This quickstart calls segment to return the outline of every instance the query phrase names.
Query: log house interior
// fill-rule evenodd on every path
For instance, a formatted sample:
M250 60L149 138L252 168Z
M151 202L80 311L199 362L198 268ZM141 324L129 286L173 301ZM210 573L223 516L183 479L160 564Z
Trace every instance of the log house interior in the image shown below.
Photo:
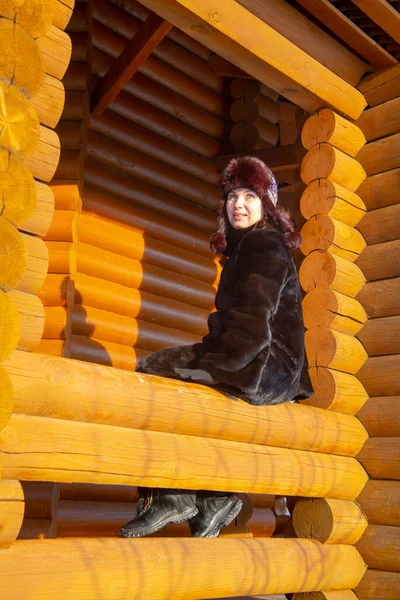
M6 60L0 59L0 157L2 205L0 216L0 389L0 571L5 600L150 600L178 599L400 600L400 157L400 1L379 0L0 0L0 42ZM279 186L279 202L290 210L304 239L300 249L293 254L303 292L306 349L315 393L307 402L255 408L207 387L135 373L136 359L161 348L198 342L204 334L221 271L220 259L208 250L219 204L218 174L233 155L255 154L272 168ZM134 514L138 485L240 492L245 508L217 540L192 540L187 524L170 526L143 540L118 539L118 528Z

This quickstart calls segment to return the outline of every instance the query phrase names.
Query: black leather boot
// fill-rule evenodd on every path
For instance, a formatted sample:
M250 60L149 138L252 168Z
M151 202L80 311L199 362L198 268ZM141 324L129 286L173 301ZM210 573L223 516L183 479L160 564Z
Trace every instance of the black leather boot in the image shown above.
M150 488L139 488L139 499L136 516L119 530L122 537L142 537L148 535L157 531L168 524L183 522L193 517L197 514L198 510L195 503L196 497L196 492L181 490Z
M198 514L189 520L190 529L193 537L201 537L214 538L218 536L222 528L232 522L234 518L238 515L242 507L243 503L234 493L214 492L197 492L196 505L198 509Z

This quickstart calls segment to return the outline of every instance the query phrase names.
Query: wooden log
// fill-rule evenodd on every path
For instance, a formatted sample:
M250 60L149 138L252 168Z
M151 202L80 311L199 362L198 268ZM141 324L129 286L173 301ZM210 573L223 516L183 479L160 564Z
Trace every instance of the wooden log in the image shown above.
M76 91L87 92L88 88L88 84L90 76L90 72L88 63L70 62L67 70L62 80L66 91Z
M361 537L368 525L367 520L356 503L342 500L322 499L302 499L298 500L294 508L293 515L293 524L295 532L299 538L304 538L314 539L322 543L335 544L347 544L354 545Z
M44 324L44 309L41 301L37 296L16 290L12 290L7 293L9 300L18 312L18 316L20 332L19 340L17 342L18 349L31 352L36 349L42 337ZM11 318L8 324L8 336L12 337L12 328L13 324Z
M88 32L72 32L68 31L69 36L71 40L72 48L71 61L82 62L88 62L89 58L90 39Z
M164 188L173 193L212 210L217 208L219 201L218 188L208 183L163 164L150 157L142 155L138 152L95 132L90 132L88 138L88 154L93 160L97 160L128 175L133 176ZM124 157L117 160L117 157Z
M47 241L46 245L49 255L49 263L48 272L56 274L67 274L75 272L76 268L76 243L68 242Z
M44 237L45 241L71 242L77 240L77 235L78 221L79 217L76 211L70 210L55 210L53 218L50 227L47 233Z
M367 101L369 106L373 107L388 101L394 98L398 97L398 88L400 77L400 65L395 65L373 73L363 78L358 87Z
M396 278L368 283L364 286L357 296L357 300L362 304L367 313L370 318L384 317L389 316L395 316L399 314L398 300L400 287L400 277Z
M58 0L55 4L54 8L53 17L53 24L61 30L65 30L72 16L73 11L75 3L69 0L67 0L64 3L62 0Z
M357 123L358 126L362 131L368 141L372 141L390 135L400 132L400 120L399 116L400 104L400 98L398 97L363 112Z
M171 327L202 336L207 330L208 311L170 298L162 298L147 292L141 291L80 273L77 273L75 277L76 294L75 301L80 304L110 311L120 315L134 318L138 317L142 320L157 324Z
M358 496L366 482L367 476L363 468L354 458L281 448L211 439L205 440L199 437L147 431L89 423L75 422L14 414L0 436L3 471L4 478L60 482L73 481L77 482L138 485L154 487L165 486L175 488L232 491L240 489L246 492L264 493L268 491L282 495L297 495L352 500ZM171 471L160 468L160 455L164 466L166 457L180 468L178 477L175 466ZM277 463L286 474L284 479L275 475ZM145 456L142 451L143 446L149 449ZM199 465L198 456L203 459Z
M253 537L262 538L267 537L271 537L275 531L276 525L276 517L273 511L269 508L258 508L253 511L253 513L251 517L247 524L253 534Z
M391 396L400 394L400 385L398 380L398 376L400 365L400 360L398 355L390 355L388 356L379 356L369 358L357 374L358 377L370 396L377 396L382 395L387 396Z
M104 164L87 161L85 165L85 210L89 213L89 202L93 207L92 212L121 223L125 223L138 229L151 230L151 224L159 214L159 220L164 215L170 220L164 224L162 229L175 230L173 234L174 243L178 244L180 238L184 237L183 232L189 230L192 248L194 238L197 242L196 246L202 248L198 241L207 237L207 243L209 235L215 226L215 213L202 207L196 205L174 194L146 182L131 178L107 168ZM158 228L156 238L171 240L171 236L169 237ZM112 191L114 199L111 204L108 197ZM182 223L180 236L177 232L179 227L178 223ZM156 207L157 214L153 214ZM110 207L115 207L113 212Z
M69 276L62 274L61 275L55 274L48 274L45 279L42 289L40 291L39 296L45 307L50 306L71 306L74 300L75 290L74 284Z
M400 437L382 437L378 438L369 438L364 445L357 457L370 475L372 477L380 479L399 479L400 475Z
M252 503L254 508L269 508L274 511L275 509L275 496L271 494L248 494L249 497Z
M61 357L62 356L67 356L65 349L65 340L60 340L46 339L42 339L37 349L37 352L46 354L48 355Z
M306 328L310 329L317 326L322 326L329 327L337 331L351 335L356 335L367 320L367 314L359 302L350 297L330 289L316 288L308 293L304 298L302 304L303 308L304 322Z
M62 119L57 128L56 132L60 139L61 148L64 150L81 149L85 146L86 132L86 123L82 121L69 121Z
M182 72L182 68L177 68L176 64L170 66L165 60L161 60L154 55L150 55L140 67L140 72L151 79L160 83L168 89L193 102L210 113L210 119L214 116L223 117L225 112L222 90L216 91L212 90L193 77L193 69L189 76ZM119 58L127 46L127 41L119 33L119 28L112 31L108 22L105 26L94 20L93 33L93 42L96 47L115 59ZM136 33L142 28L143 24L138 22ZM154 20L151 12L146 19ZM133 39L131 30L129 34L129 40ZM167 20L163 28L168 29Z
M367 212L358 224L357 228L362 234L368 245L372 245L400 239L400 204L398 204Z
M211 89L221 94L223 91L223 79L215 73L215 69L209 66L211 57L200 56L193 52L193 47L189 52L188 48L177 43L174 39L176 36L174 31L170 31L168 35L160 42L153 52L153 56L159 58L164 61L169 65L190 76L196 73L196 80ZM106 0L101 0L94 8L94 18L96 23L100 23L118 33L126 39L131 39L133 34L137 31L142 21L146 19L149 13L144 7L138 7L144 12L139 18L137 14L135 16L126 10ZM146 10L147 15L143 14ZM198 47L198 44L192 40ZM178 32L183 36L182 32Z
M92 364L95 363L101 365L105 365L129 371L135 371L137 364L137 359L151 353L136 347L127 346L93 338L89 338L85 336L71 335L68 340L64 348L63 355L72 358L83 361L87 361Z
M153 132L170 139L178 144L190 149L202 156L210 159L219 152L221 142L217 139L213 138L199 130L195 129L184 122L175 118L150 103L142 100L127 93L122 91L109 107L114 112Z
M315 250L323 250L336 255L352 262L354 262L365 247L366 243L361 234L355 229L326 215L317 215L308 220L302 228L303 241L300 248L303 254L306 255Z
M57 515L57 536L62 538L69 537L118 537L120 527L132 519L135 513L137 505L128 502L108 501L90 501L60 500Z
M305 338L305 344L308 360L310 367L329 367L330 369L337 370L352 374L356 374L367 359L367 354L361 344L356 338L338 331L322 326L318 326L306 331Z
M317 214L323 214L343 222L351 227L355 227L365 214L366 207L360 196L335 183L325 179L318 179L311 182L306 188L301 196L300 205L301 212L304 217L308 219Z
M0 528L0 549L9 548L15 541L19 533L24 517L24 494L20 482L14 480L2 479L0 482L0 499L1 505Z
M89 113L89 95L87 91L75 91L71 90L65 92L65 101L62 113L62 117L68 120L87 120Z
M400 36L399 32L400 22L400 16L397 10L388 3L381 0L379 0L372 5L368 2L364 0L355 0L354 4L357 6L369 17L386 33L396 42L400 42Z
M117 225L113 222L109 222L83 213L80 218L78 235L81 242L130 258L141 260L145 263L149 263L186 276L213 284L218 282L220 271L219 264L199 254L187 251L183 254L179 247L174 246L150 237L144 239L144 235L130 228Z
M305 257L300 267L299 276L300 282L302 287L305 292L309 292L313 289L324 288L329 288L335 291L343 293L351 297L355 297L361 289L365 282L365 278L361 269L355 264L337 255L326 252L320 250L316 250Z
M123 486L113 485L109 486L105 485L64 483L59 485L60 489L60 499L65 500L100 502L110 502L133 503L137 503L139 498L137 488L136 486Z
M400 584L400 574L398 573L387 572L378 570L368 569L358 585L356 586L355 591L360 600L368 600L375 597L381 600L396 600L398 595L398 591Z
M396 354L400 354L400 316L394 316L377 319L369 319L358 333L357 336L365 348L369 356Z
M0 141L1 145L19 158L24 159L35 151L39 143L40 131L38 117L32 105L21 91L15 87L4 82L0 81L0 120L1 126Z
M60 210L76 210L79 214L81 211L81 186L76 182L73 183L67 180L61 180L53 179L50 185L54 195L55 203L55 209Z
M8 374L2 366L0 366L0 390L2 401L0 405L0 431L3 429L11 416L13 410L14 400L14 394L12 384L8 375Z
M358 379L350 374L321 367L310 367L309 372L315 394L309 399L300 401L302 405L314 406L329 410L340 412L346 414L355 414L359 411L366 401L369 396Z
M370 524L400 526L400 515L398 509L400 498L400 482L387 480L376 480L370 479L357 499L357 501L367 518Z
M36 42L38 47L42 53L46 72L50 75L60 80L62 79L66 72L71 58L72 47L70 37L63 31L52 24L45 34L37 38Z
M367 175L362 165L359 160L359 156L355 159L327 143L321 143L309 150L303 159L301 166L301 177L304 183L308 184L317 179L323 178L338 184L347 189L353 192L357 190Z
M184 539L142 540L139 545L116 539L94 540L79 540L44 540L39 543L42 551L38 552L37 544L27 541L19 541L3 557L1 574L6 584L5 593L12 589L15 600L26 598L26 590L28 585L37 590L37 600L43 600L47 592L62 600L71 600L76 593L81 595L85 589L86 600L95 600L97 592L90 583L96 573L98 584L103 589L112 573L115 581L124 580L131 572L130 591L109 593L109 600L126 600L139 585L142 596L159 600L166 597L173 588L176 600L219 595L268 594L290 589L297 591L319 587L326 589L352 588L358 583L365 571L365 566L357 551L349 546L321 545L311 540L249 540L223 539L217 544L208 540L199 544L196 540ZM269 566L269 577L265 579L252 576L243 581L231 567L233 563L242 565L244 571L250 573L255 561L266 561ZM147 557L150 576L146 577L140 567L144 552ZM181 566L179 573L171 572L170 556L174 556ZM82 570L82 555L91 557L94 565L88 560ZM80 564L80 579L71 578L71 573L76 573ZM16 565L26 564L23 577ZM291 565L284 559L289 551L292 557ZM40 584L44 580L48 582L45 590ZM153 578L154 568L159 573L157 578ZM312 569L308 569L310 562L316 566ZM187 573L183 583L182 572ZM65 581L71 581L71 585L65 585ZM214 579L218 572L218 582Z
M157 379L144 375L124 372L43 355L15 352L4 364L13 384L16 399L15 412L62 419L66 418L112 425L209 438L216 438L263 445L279 446L337 454L355 455L366 441L366 432L356 418L334 412L328 412L294 404L286 404L271 408L249 406L245 403L229 399L216 390L175 380ZM269 497L253 499L257 507L271 508ZM182 408L182 402L191 418L184 421L178 418ZM52 394L57 394L58 402L45 402ZM28 383L27 372L35 381L35 387ZM135 412L132 411L132 398L135 394ZM40 396L35 392L39 389L44 389ZM87 390L97 390L92 396Z
M262 1L257 1L242 0L241 4L254 14L267 23L275 30L349 83L356 85L359 81L363 73L367 70L367 66L359 59L355 61L353 55L343 47L339 46L333 39L302 14L281 0L273 0L267 10ZM320 52L323 46L326 52Z
M29 217L18 226L24 231L42 236L46 234L50 226L54 213L54 206L55 204L53 192L49 186L37 181L35 182L36 192L36 202L34 209Z
M25 2L21 3L16 0L1 0L0 5L0 14L10 20L13 21L23 28L34 38L38 37L46 32L51 25L54 14L56 1L50 0L41 1L34 0L28 3Z
M369 525L362 537L356 545L356 547L360 553L363 559L371 568L386 571L400 572L400 528L396 527L380 525Z
M0 75L2 82L6 82L15 86L18 90L22 91L29 97L35 95L44 83L45 73L45 67L43 58L40 51L30 33L27 32L25 28L14 21L15 19L3 18L4 12L1 10L0 27L0 45L2 48L3 56L0 68Z
M65 100L65 91L62 82L46 73L44 83L38 92L30 100L36 111L41 124L51 128L55 128L59 121L63 112Z
M75 305L71 313L72 331L74 335L92 337L99 341L107 341L126 346L138 346L146 350L155 351L162 348L197 343L201 341L200 337L172 327L158 325L141 320L114 314L115 313L86 306ZM68 322L64 318L64 325ZM49 335L45 337L54 337Z
M259 140L273 146L277 144L279 137L279 129L277 125L274 125L265 119L260 116L254 122L259 134Z
M246 49L250 48L253 55L267 63L275 69L283 73L291 79L308 89L325 102L353 118L357 118L365 106L365 100L352 87L311 57L285 37L240 5L235 5L234 10L226 11L226 7L216 2L214 6L220 17L216 19L212 16L208 15L203 4L193 5L190 1L185 2L178 0L178 3L219 31L239 44ZM176 14L171 23L181 28L181 20ZM154 8L154 0L147 0L146 5L150 8ZM229 60L226 50L222 55ZM303 66L307 60L307 69ZM246 23L246 30L241 24ZM267 46L264 40L268 40Z
M387 279L400 276L400 240L393 241L366 247L358 258L356 263L365 275L367 279L371 281L381 279Z
M358 190L359 194L367 206L368 210L372 210L399 203L400 199L399 191L400 179L400 168L395 169L374 175L365 179Z
M229 86L230 93L233 99L236 100L245 98L252 99L257 98L261 91L261 87L260 82L252 78L244 80L241 78L233 78Z
M55 340L59 339L63 340L68 339L71 333L71 319L67 311L66 307L60 307L46 307L44 313L44 324L43 335L42 337L48 340Z
M215 287L211 285L185 277L149 264L144 264L136 260L128 258L79 242L76 248L76 263L74 263L71 254L74 250L68 250L71 260L67 263L72 267L76 264L76 270L81 273L123 285L131 288L143 290L156 295L182 301L188 304L209 310L213 309L215 296Z
M217 139L222 137L226 130L226 123L218 116L210 113L195 103L195 100L190 100L182 95L178 85L175 91L163 86L162 98L160 97L159 88L160 84L141 73L136 73L135 77L125 85L125 90L134 96L175 117L178 111L181 120L187 124ZM103 77L112 65L113 59L99 50L93 49L93 72L98 77Z
M56 133L51 129L41 126L40 127L40 136L38 144L36 148L28 157L24 159L24 164L31 170L33 175L37 178L47 182L52 179L56 171L60 157L60 141Z
M58 503L60 496L60 485L49 482L21 482L25 500L25 518L30 519L51 519L56 515Z
M394 169L397 169L400 165L399 153L400 149L400 133L369 143L361 150L357 158L369 176L373 175Z
M28 168L13 154L4 149L0 149L0 192L3 205L2 212L2 216L18 227L31 216L35 208L37 191L33 177Z
M85 160L85 154L79 149L61 149L60 159L57 166L54 177L57 179L73 180L75 182L82 180L82 171Z
M365 404L361 409L357 416L366 428L370 436L384 437L391 436L400 436L400 417L398 413L398 408L400 400L399 396L381 396L377 397L369 398Z
M218 185L218 172L213 163L207 158L199 156L194 152L164 137L155 134L143 127L108 110L102 114L101 118L91 118L91 129L109 137L132 148L143 152L152 157L214 185Z
M297 593L292 596L292 600L357 600L357 596L355 594L352 590L343 590L337 591L323 591L313 592Z
M18 536L18 540L34 540L53 539L57 537L57 526L56 519L24 519L20 532Z
M0 216L0 245L3 255L0 273L0 289L7 291L14 288L18 284L22 277L26 268L26 258L24 241L27 236L23 237L18 231L15 226L2 216Z
M366 142L364 135L359 126L345 119L330 109L324 108L308 118L303 128L301 138L304 147L309 150L316 145L322 143L327 143L349 155L355 157Z
M24 270L22 276L16 284L7 289L15 288L21 291L37 296L47 275L48 263L48 253L44 242L38 237L20 233L20 238L22 241L24 249ZM15 254L13 259L15 262Z

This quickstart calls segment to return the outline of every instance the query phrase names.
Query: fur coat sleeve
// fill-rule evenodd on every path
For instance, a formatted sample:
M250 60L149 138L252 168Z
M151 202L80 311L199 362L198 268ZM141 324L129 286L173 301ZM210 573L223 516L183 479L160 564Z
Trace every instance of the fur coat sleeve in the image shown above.
M234 261L234 265L230 265L230 273L227 274L228 286L222 282L216 300L218 315L223 322L219 335L213 337L212 333L204 340L207 351L199 363L199 367L210 373L216 382L235 387L235 379L242 381L243 370L251 364L262 351L268 350L272 338L271 323L277 310L289 273L288 252L282 243L277 243L277 235L273 234L266 235L264 231L256 231L244 238L236 254L227 262ZM232 305L224 312L224 295L229 293Z

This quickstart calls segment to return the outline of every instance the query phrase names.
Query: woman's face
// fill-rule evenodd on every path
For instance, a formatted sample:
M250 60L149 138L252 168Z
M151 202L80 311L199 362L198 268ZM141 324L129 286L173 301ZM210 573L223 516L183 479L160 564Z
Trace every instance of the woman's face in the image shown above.
M262 218L264 213L261 200L255 192L247 188L237 188L229 192L226 203L226 208L228 219L233 228L238 229L245 229L255 224Z

